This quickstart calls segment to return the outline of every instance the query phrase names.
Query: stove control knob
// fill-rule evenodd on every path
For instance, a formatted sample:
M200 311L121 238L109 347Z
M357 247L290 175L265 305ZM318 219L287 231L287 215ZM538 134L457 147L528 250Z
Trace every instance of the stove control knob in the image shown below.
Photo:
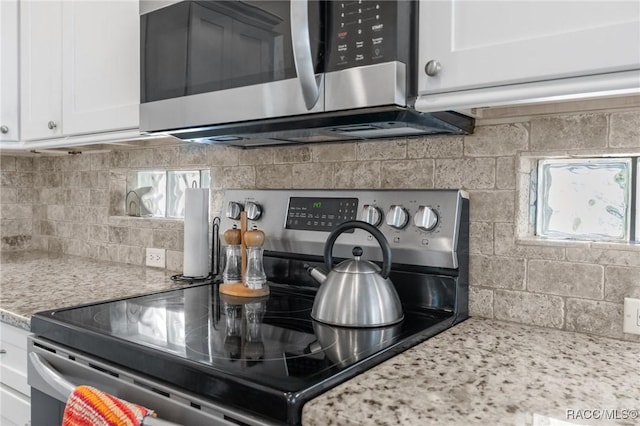
M438 223L438 216L435 210L428 206L420 206L414 218L414 222L415 226L422 230L426 231L430 231L434 229Z
M407 224L409 219L409 215L406 209L401 206L397 205L392 205L389 210L386 216L387 218L386 223L390 226L397 229L403 229Z
M377 207L373 205L364 205L363 210L361 216L361 220L370 224L377 227L381 224L382 220L382 214L381 210Z
M226 217L233 220L239 220L240 218L241 213L243 210L243 205L237 202L230 201L227 206L226 213Z
M245 206L245 210L247 213L247 218L250 220L258 220L261 218L262 214L262 208L258 203L252 202L247 202Z

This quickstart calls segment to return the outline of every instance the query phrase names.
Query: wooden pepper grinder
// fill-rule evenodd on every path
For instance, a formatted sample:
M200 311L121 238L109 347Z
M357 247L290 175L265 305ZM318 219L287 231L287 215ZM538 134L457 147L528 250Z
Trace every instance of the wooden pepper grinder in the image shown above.
M225 231L223 235L224 239L228 246L229 245L240 245L241 243L241 230L234 227Z
M223 273L223 283L219 288L220 293L232 296L252 298L266 296L269 294L269 288L267 284L262 261L263 247L265 236L264 232L256 229L246 231L246 223L241 222L241 229L230 229L223 234L228 247L233 246L238 247L237 244L241 244L241 270L242 282L227 282Z

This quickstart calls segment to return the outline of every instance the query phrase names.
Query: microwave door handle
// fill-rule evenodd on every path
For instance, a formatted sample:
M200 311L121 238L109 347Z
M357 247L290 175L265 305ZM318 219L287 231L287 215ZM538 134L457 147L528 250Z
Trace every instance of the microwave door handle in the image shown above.
M316 104L319 98L323 75L320 75L316 80L313 64L309 31L308 6L308 0L290 0L291 24L291 34L292 38L294 62L297 75L300 82L303 96L307 110L311 110Z

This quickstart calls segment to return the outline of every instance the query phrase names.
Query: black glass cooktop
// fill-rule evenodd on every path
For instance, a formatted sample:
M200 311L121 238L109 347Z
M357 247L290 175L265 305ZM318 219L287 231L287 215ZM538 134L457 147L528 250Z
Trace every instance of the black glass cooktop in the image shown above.
M312 320L310 316L315 290L302 287L270 285L271 295L260 299L235 298L219 294L217 284L206 284L150 295L37 313L32 319L32 333L183 388L228 406L284 423L299 424L303 404L329 388L414 345L449 327L453 320L451 313L405 311L405 319L397 325L381 328L356 329L327 326Z

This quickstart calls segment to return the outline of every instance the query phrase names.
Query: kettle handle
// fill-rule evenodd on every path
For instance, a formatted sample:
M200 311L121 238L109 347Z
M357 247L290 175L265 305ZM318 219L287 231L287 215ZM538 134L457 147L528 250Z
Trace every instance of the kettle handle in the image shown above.
M327 270L331 271L333 264L332 252L335 241L342 233L348 230L357 228L362 229L370 233L378 242L382 251L383 257L383 264L381 272L381 276L385 279L389 276L391 269L391 248L385 236L375 227L367 222L356 220L352 220L350 221L346 221L337 226L330 234L326 242L324 250L324 262Z

